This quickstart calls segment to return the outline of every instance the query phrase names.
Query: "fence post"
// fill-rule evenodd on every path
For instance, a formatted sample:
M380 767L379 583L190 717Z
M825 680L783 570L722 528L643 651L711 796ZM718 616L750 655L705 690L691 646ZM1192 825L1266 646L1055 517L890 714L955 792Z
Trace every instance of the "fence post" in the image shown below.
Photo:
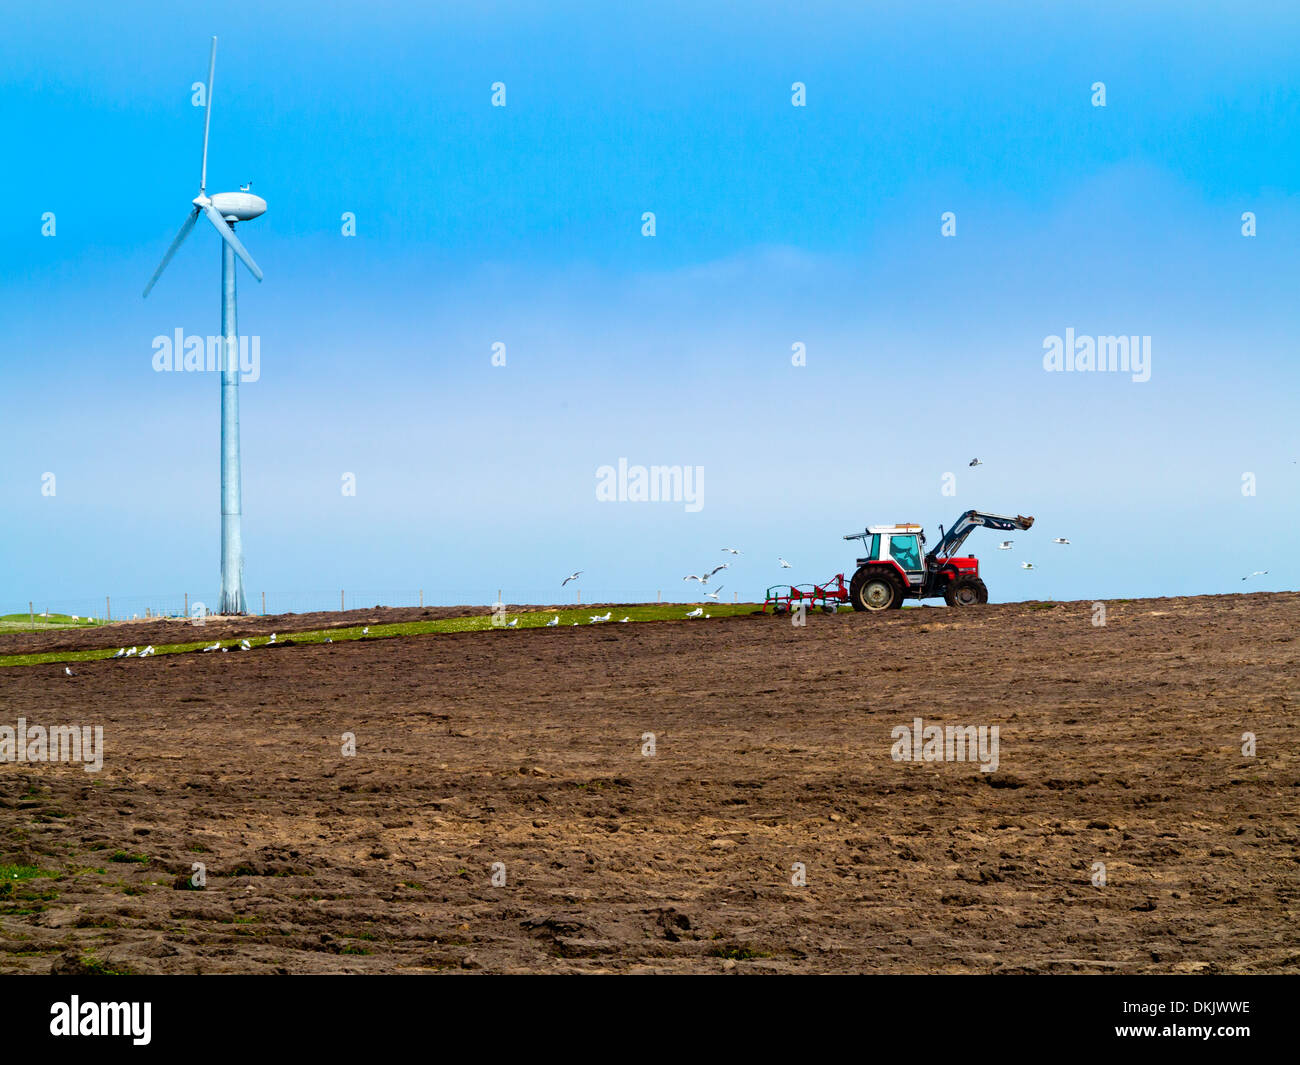
M658 603L662 604L662 592L660 589L657 593L657 599Z
M188 601L188 594L187 591L184 595L184 617L188 618L189 614Z
M265 593L264 590L261 594L261 612L262 616L266 616L265 599Z
M106 596L106 620L111 622L111 601L110 597Z
M345 609L345 594L344 590L341 590L340 595L340 610L342 613Z
M579 588L577 591L577 605L581 605L582 602L581 597L581 592Z
M31 628L33 632L35 631L34 612L34 608L33 601L29 601L29 611Z
M422 609L423 605L423 589L420 589L419 594L419 605Z

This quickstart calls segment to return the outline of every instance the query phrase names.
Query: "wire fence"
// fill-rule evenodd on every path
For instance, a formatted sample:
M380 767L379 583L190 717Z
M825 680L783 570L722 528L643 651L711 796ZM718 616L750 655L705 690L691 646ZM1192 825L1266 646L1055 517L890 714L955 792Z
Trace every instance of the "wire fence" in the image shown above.
M560 588L451 590L423 589L400 590L346 589L285 593L246 591L247 614L258 616L391 608L455 607L484 608L494 603L563 606L602 603L691 603L705 601L697 584L683 588L617 590L587 589L573 584ZM214 613L219 596L182 592L144 595L85 597L12 603L0 615L18 626L25 617L35 626L67 618L89 623L156 618L185 618ZM739 595L734 592L720 601L738 603Z

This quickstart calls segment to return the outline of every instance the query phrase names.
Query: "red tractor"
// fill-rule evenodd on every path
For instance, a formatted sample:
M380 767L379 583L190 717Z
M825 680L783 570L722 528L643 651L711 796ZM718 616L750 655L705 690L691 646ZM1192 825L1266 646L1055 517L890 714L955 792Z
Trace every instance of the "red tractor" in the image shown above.
M984 527L1000 531L1027 530L1033 525L1034 517L1010 517L969 510L960 516L947 533L940 525L940 540L930 552L924 553L925 538L921 525L869 526L864 532L846 535L845 540L862 539L867 556L857 559L858 568L850 582L849 600L855 610L887 610L901 607L904 599L924 599L942 596L950 607L987 603L987 588L979 576L979 562L974 556L959 557L956 553L975 527Z

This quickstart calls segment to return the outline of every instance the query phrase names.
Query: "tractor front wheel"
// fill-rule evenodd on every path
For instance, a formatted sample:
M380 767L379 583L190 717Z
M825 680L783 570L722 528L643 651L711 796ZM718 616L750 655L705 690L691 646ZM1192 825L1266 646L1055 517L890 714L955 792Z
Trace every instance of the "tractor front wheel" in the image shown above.
M878 611L898 608L902 606L903 592L897 579L886 573L869 571L856 574L851 584L850 599L854 609L860 611Z
M944 592L945 601L949 607L982 604L988 603L988 591L983 581L976 577L958 577L949 582Z

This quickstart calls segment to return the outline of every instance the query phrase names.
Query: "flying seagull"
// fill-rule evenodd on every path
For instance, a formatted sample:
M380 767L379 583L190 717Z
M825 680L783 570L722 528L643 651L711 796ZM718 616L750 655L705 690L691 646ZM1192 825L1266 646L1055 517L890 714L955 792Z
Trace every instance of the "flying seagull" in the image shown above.
M790 563L789 563L781 557L778 557L778 561L780 564L781 568L792 568Z
M713 568L705 577L711 577L722 570L729 568L730 563L723 563Z
M704 612L702 606L693 611L689 612L686 616L688 618L693 618L702 616Z
M1255 571L1247 576L1242 578L1243 581L1250 579L1252 577L1263 575L1267 575L1268 571Z
M739 550L728 547L725 547L721 549L724 552L734 555L738 555L741 553Z
M552 620L546 623L546 627L555 627L559 625L559 618L557 614Z
M1030 562L1022 562L1021 565L1023 569L1030 570L1034 569L1034 564Z
M971 467L975 467L983 465L982 461L977 458L973 458L968 465Z
M716 601L718 600L718 594L723 586L721 584L711 592L706 592L706 597Z
M576 571L562 581L562 587L571 581L577 580L581 575L583 571Z
M1062 538L1058 537L1053 539L1052 543L1063 545L1070 545L1070 540L1066 538Z
M1002 541L999 545L999 550L1008 550L1012 549L1014 541L1010 540L1005 540L1007 541Z

